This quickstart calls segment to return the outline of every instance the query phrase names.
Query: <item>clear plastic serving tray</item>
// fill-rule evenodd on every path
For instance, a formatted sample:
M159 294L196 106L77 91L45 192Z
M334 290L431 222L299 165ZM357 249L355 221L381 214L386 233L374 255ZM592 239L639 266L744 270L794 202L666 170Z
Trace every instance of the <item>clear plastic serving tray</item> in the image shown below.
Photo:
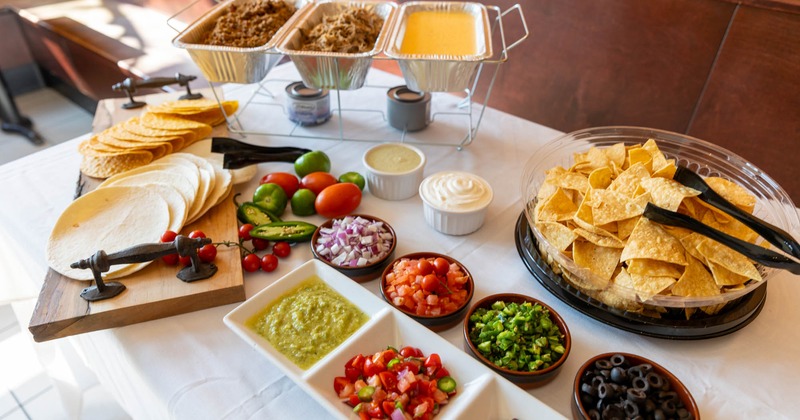
M389 345L418 347L425 354L437 353L453 378L457 381L457 393L441 410L436 418L443 419L476 418L560 419L564 417L514 384L494 372L432 331L390 306L363 287L332 268L317 260L310 260L247 300L224 317L225 324L259 353L283 370L286 374L336 418L345 419L358 417L347 404L339 399L333 388L333 378L343 376L345 363L356 354L370 354L384 349ZM332 351L306 370L300 368L280 353L265 339L257 334L245 324L249 318L314 274L369 316L370 320Z
M278 51L290 56L298 70L305 85L311 87L323 89L354 90L362 87L373 58L383 50L393 23L397 6L395 2L381 1L327 1L314 4L290 30L277 47ZM311 51L304 51L300 49L305 38L304 33L310 32L326 16L331 16L345 11L350 8L364 8L375 13L384 20L380 33L371 51L360 53L346 53Z
M483 4L466 2L435 2L417 1L403 4L398 13L397 22L393 30L385 52L387 56L396 58L409 88L421 92L453 92L467 89L480 62L493 56L490 28L487 9ZM417 12L466 13L470 18L474 31L475 53L467 55L437 54L413 54L403 53L401 49L406 34L409 17Z
M253 0L230 0L220 3L195 21L173 39L173 45L187 50L190 56L210 82L235 83L255 83L261 81L268 73L281 60L281 55L273 52L275 47L288 31L302 15L306 13L312 4L311 0L303 0L285 1L294 5L297 9L293 16L285 23L265 45L249 48L226 46L209 45L202 42L207 33L212 30L217 19L231 6L248 3Z

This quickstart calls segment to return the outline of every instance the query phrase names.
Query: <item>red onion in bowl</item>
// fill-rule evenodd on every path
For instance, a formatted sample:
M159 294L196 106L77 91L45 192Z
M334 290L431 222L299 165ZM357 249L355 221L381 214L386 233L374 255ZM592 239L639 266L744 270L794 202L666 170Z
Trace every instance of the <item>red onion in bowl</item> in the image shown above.
M313 245L317 255L331 262L334 266L347 267L362 267L380 260L388 255L392 248L393 234L384 226L384 222L372 220L358 216L347 216L341 219L335 219L330 227L321 227L317 238Z

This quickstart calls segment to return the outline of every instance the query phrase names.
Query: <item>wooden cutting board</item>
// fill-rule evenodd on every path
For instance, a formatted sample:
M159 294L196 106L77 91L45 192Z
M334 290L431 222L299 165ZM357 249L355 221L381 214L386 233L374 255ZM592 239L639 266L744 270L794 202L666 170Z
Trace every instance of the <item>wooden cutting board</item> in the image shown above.
M108 328L119 327L242 301L245 297L242 268L238 248L219 246L215 263L219 270L211 278L188 283L176 278L179 266L168 266L158 259L140 271L123 278L112 280L124 284L126 288L120 295L103 301L89 302L80 297L81 291L93 283L66 278L50 268L45 278L29 327L35 341L40 342ZM222 202L200 219L181 230L183 234L199 229L215 242L228 241L237 241L238 225L232 196ZM100 101L93 125L96 133L115 123L120 122L139 114L142 110L124 110L119 106L128 100L118 99ZM180 94L161 94L144 97L147 103L156 103L174 98ZM83 193L93 190L102 180L84 176L80 177L84 183ZM223 124L214 128L212 136L228 136L227 127ZM87 258L95 253L96 249L87 248L85 253ZM120 250L104 250L111 253Z

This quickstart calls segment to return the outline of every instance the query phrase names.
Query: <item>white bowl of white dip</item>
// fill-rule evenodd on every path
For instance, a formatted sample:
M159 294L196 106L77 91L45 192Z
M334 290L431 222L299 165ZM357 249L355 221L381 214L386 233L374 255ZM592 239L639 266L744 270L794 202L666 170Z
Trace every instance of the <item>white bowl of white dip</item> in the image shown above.
M419 187L419 193L424 205L424 215L427 222L435 229L440 232L451 235L465 235L478 230L483 224L489 206L493 198L493 192L489 183L484 179L471 173L460 171L442 171L429 176L423 180Z
M426 160L424 153L419 149L411 145L400 143L384 143L372 147L363 154L362 162L366 169L366 179L369 190L376 197L387 200L402 200L410 198L417 194L418 188L423 178L423 173Z

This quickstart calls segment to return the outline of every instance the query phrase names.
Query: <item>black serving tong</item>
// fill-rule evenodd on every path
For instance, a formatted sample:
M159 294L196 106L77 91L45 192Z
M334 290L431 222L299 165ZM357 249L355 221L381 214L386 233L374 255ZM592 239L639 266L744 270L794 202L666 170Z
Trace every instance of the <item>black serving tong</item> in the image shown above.
M213 137L211 151L215 153L223 153L223 167L226 169L236 169L255 164L266 162L293 162L306 153L312 150L295 147L278 147L258 146L242 142L234 139L223 137Z
M668 210L657 206L649 202L645 208L643 216L655 222L665 225L685 228L703 235L723 244L756 262L769 267L784 269L794 274L800 275L800 263L793 260L783 255L765 248L747 242L727 234L704 224L686 215Z
M728 214L760 235L767 241L780 249L796 258L800 258L800 244L790 234L775 226L753 216L737 207L718 194L704 181L700 175L685 167L679 165L673 178L677 182L701 192L698 198Z

